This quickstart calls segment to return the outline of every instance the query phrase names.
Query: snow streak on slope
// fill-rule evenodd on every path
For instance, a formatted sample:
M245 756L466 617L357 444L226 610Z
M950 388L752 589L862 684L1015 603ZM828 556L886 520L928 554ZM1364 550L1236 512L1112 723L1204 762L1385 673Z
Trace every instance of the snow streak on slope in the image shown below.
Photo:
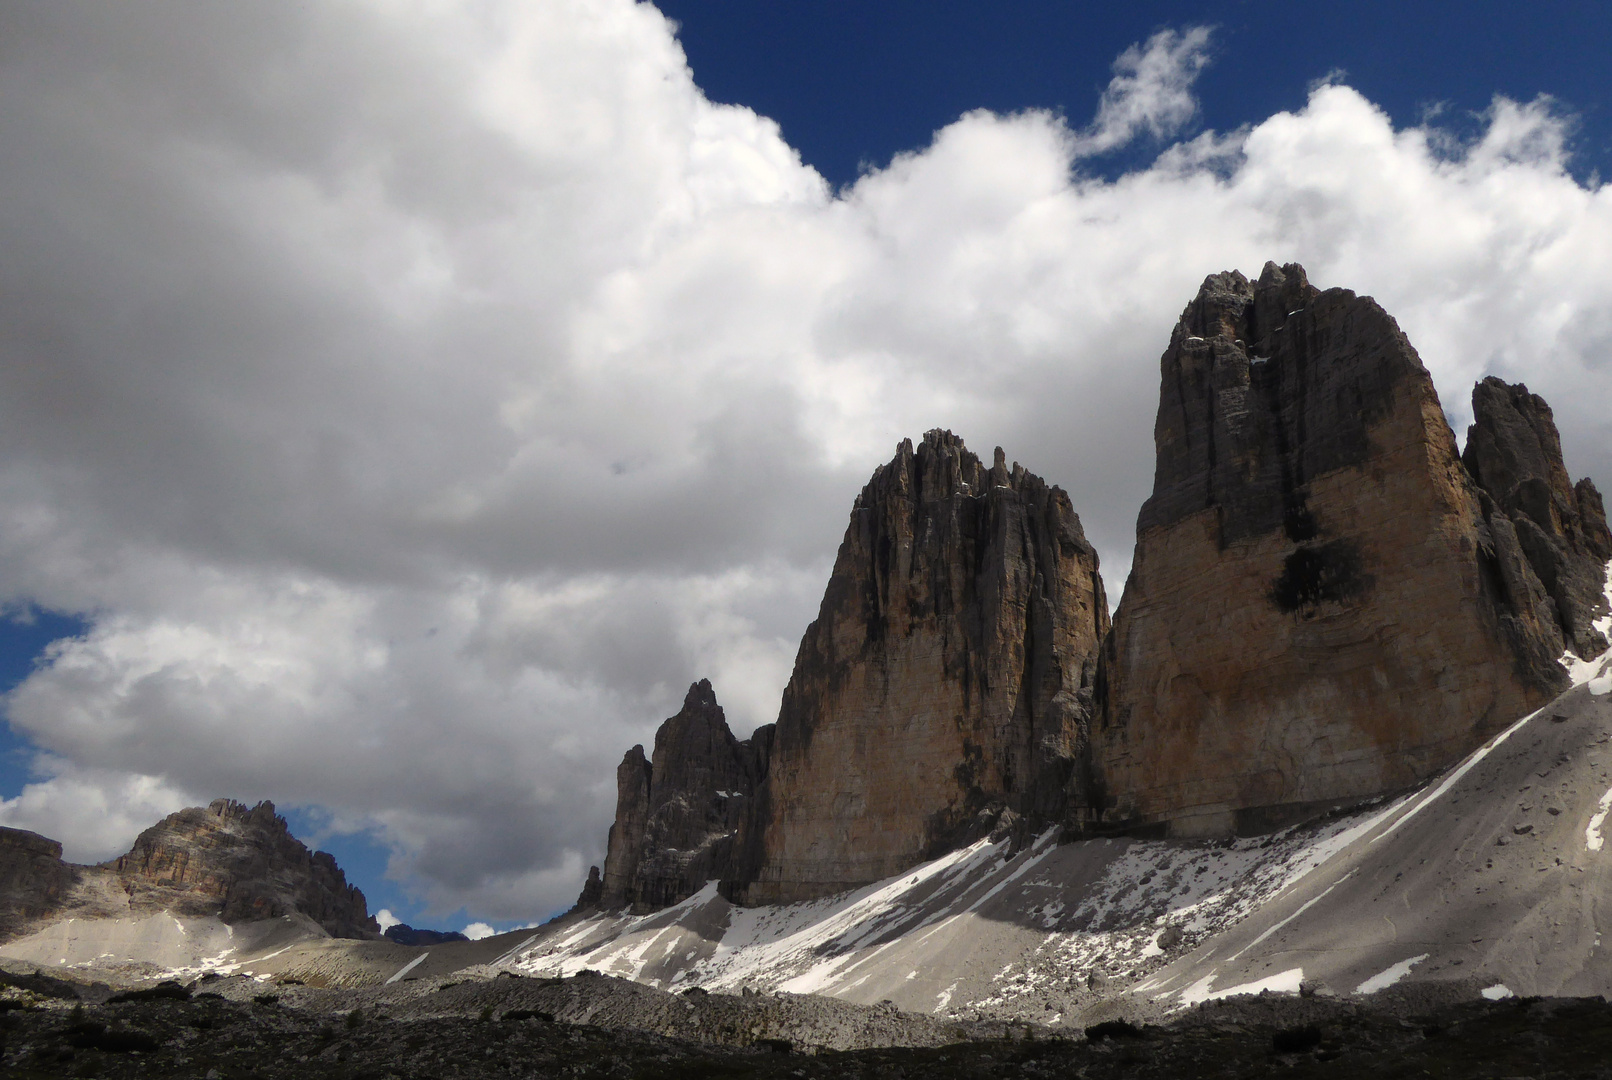
M1111 980L1137 979L1272 900L1398 807L1399 803L1270 836L1217 842L1090 840L1058 844L1051 829L1014 854L1007 843L982 841L860 890L801 904L736 909L718 896L713 884L672 909L643 916L601 914L559 928L506 965L531 975L565 975L589 968L669 988L746 989L825 994L868 1003L889 999L904 1008L961 1016L1031 1015L1050 1020L1053 1007L1102 992Z

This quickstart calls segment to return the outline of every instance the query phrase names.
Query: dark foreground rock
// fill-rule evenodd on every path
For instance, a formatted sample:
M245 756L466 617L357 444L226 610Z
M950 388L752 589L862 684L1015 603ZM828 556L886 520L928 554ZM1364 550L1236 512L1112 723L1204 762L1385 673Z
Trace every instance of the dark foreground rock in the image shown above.
M1450 1004L1399 1010L1317 998L1267 997L1238 999L1201 1006L1165 1026L1112 1021L1083 1030L1034 1029L1029 1037L989 1038L943 1045L804 1054L785 1040L754 1037L747 1029L741 997L725 1044L672 1037L639 1028L558 1022L547 1012L514 1004L540 980L491 980L491 991L463 999L488 1002L472 1013L447 1002L430 1015L392 1015L386 1005L327 1000L316 1007L288 1003L287 988L259 987L251 999L200 987L90 1005L6 990L0 998L0 1068L7 1077L321 1078L565 1076L639 1078L838 1078L1059 1077L1106 1078L1420 1076L1565 1078L1606 1076L1605 1049L1612 1037L1612 1006L1600 999L1540 999Z

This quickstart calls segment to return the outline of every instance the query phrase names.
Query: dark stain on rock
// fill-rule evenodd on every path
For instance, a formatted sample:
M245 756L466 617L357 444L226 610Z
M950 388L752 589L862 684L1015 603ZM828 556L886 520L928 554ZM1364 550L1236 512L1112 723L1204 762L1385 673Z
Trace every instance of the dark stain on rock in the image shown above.
M1363 572L1361 555L1357 546L1349 540L1335 540L1324 544L1299 547L1285 559L1283 572L1274 584L1270 594L1272 602L1285 614L1326 603L1346 603L1367 593L1373 582L1371 577Z

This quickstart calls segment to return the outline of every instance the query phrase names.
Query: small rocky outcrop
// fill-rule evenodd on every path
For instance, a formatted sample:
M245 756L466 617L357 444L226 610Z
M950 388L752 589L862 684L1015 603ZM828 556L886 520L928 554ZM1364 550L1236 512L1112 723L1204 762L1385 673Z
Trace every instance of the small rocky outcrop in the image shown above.
M997 453L987 466L950 432L934 430L916 446L903 440L893 461L877 470L856 501L819 613L805 634L782 703L766 779L745 822L735 877L724 888L745 903L785 902L827 894L880 879L1009 818L1056 821L1071 801L1084 802L1089 781L1084 769L1100 643L1109 626L1098 562L1066 494Z
M578 902L579 907L599 906L644 911L672 904L698 891L710 880L731 876L735 835L758 782L764 776L773 726L766 725L745 741L734 738L708 679L690 686L681 710L658 729L652 759L645 759L642 745L629 749L618 769L617 815L610 831L603 875L594 868Z
M1587 477L1573 484L1564 464L1560 440L1549 404L1520 384L1510 385L1492 376L1477 384L1472 397L1474 423L1469 427L1462 461L1485 494L1483 514L1493 529L1511 529L1526 560L1526 591L1546 593L1555 616L1544 624L1553 648L1570 650L1583 659L1598 655L1609 645L1592 623L1607 613L1605 564L1612 555L1612 544L1601 494ZM1551 634L1559 628L1561 643Z
M350 886L330 853L311 852L288 832L285 821L268 801L252 806L221 798L206 807L181 810L141 833L128 854L106 863L86 867L62 861L60 843L19 829L0 829L0 935L15 936L66 916L88 919L143 915L158 911L191 916L218 916L228 923L295 915L312 921L334 937L378 937L380 928L369 915L362 891Z
M1501 386L1482 385L1469 462L1484 487L1463 466L1430 377L1394 320L1368 297L1310 286L1301 267L1267 264L1257 284L1236 273L1211 275L1184 312L1163 355L1154 493L1140 512L1135 557L1105 661L1105 720L1094 766L1105 788L1094 815L1107 827L1159 826L1184 836L1259 830L1333 805L1409 786L1432 774L1563 688L1562 641L1594 645L1582 631L1587 563L1578 553L1605 549L1604 525L1597 532L1598 497L1568 487L1548 409ZM1565 601L1553 601L1543 577L1559 583ZM1558 607L1575 620L1564 634Z

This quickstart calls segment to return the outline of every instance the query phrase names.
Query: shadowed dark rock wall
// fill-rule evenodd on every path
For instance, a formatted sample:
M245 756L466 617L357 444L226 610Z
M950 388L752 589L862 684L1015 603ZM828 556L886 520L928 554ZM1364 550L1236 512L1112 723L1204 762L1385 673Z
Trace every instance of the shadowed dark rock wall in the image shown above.
M653 761L646 761L641 746L632 747L618 769L618 810L610 832L605 869L595 889L592 876L577 904L581 906L623 907L644 911L672 904L698 891L707 881L731 876L735 835L758 781L763 775L773 726L767 725L743 742L734 737L708 680L691 685L681 710L662 724L656 735Z
M1487 497L1483 503L1485 516L1492 526L1504 528L1498 515L1504 515L1526 560L1526 591L1548 595L1559 635L1550 638L1554 650L1570 649L1583 659L1600 654L1609 643L1591 624L1606 613L1605 568L1612 546L1601 495L1587 477L1573 484L1565 467L1559 437L1549 405L1521 384L1509 385L1493 376L1478 383L1473 392L1474 423L1470 426L1462 460Z

